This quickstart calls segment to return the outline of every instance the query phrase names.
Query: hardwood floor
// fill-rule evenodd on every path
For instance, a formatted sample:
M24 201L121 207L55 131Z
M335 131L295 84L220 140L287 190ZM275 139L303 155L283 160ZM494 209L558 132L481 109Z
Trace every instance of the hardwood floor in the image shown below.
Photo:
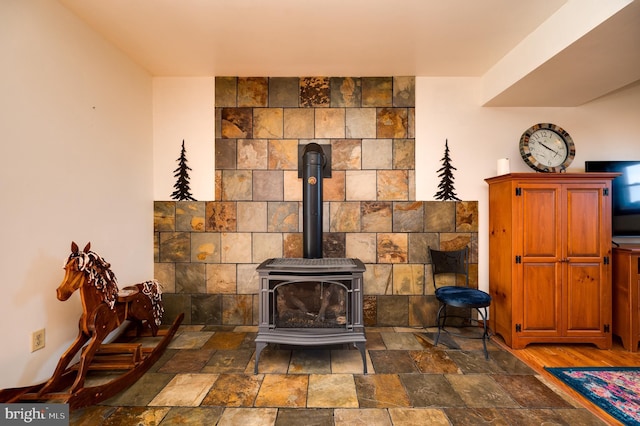
M591 366L610 367L627 367L640 366L640 352L631 352L624 349L619 339L614 335L612 350L602 350L591 344L530 344L524 349L515 350L508 347L500 336L493 336L493 341L524 362L546 379L568 394L572 396L587 408L603 420L613 425L621 424L598 407L564 384L544 369L544 367L587 367Z

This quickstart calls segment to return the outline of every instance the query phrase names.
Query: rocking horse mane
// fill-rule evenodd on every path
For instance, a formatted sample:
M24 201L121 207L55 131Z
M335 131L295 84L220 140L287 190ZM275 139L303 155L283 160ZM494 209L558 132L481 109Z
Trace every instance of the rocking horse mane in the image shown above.
M146 295L151 301L153 317L157 326L161 324L164 312L164 308L161 299L162 290L159 281L155 280L146 281L140 284L141 292Z
M110 269L110 264L102 257L96 253L90 250L90 246L88 243L83 252L78 250L75 244L74 249L66 261L65 265L72 261L76 261L78 270L85 273L88 279L88 285L92 285L102 292L103 300L113 310L119 291L115 274Z

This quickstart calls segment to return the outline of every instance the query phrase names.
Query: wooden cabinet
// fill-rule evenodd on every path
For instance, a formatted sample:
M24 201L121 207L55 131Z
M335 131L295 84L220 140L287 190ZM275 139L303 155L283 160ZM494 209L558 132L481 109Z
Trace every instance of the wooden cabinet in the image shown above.
M640 245L622 245L613 249L613 258L612 262L613 270L613 333L621 338L624 348L633 352L637 352L640 339L640 295L639 291L640 281Z
M514 173L487 179L489 186L489 288L493 299L490 311L490 326L512 348L524 348L527 344L536 342L573 343L592 343L601 348L611 348L611 180L619 174L611 173Z

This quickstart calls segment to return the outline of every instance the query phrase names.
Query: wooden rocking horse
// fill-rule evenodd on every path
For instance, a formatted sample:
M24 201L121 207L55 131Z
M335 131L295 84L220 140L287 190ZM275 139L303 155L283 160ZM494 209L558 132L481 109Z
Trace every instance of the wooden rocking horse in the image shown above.
M61 357L51 378L44 384L0 391L0 401L11 402L30 400L61 400L69 404L72 409L95 403L110 397L132 384L157 361L174 335L183 318L182 313L167 330L158 331L164 310L161 300L161 290L155 279L118 290L116 278L108 262L90 249L90 242L81 252L74 241L65 265L65 276L57 291L57 298L63 302L79 289L83 309L79 324L79 335ZM136 326L136 336L162 334L164 338L153 348L143 348L140 343L103 343L105 338L126 320ZM101 385L85 387L85 381L90 370L123 370L123 374L107 383ZM69 365L79 352L81 357L76 364Z

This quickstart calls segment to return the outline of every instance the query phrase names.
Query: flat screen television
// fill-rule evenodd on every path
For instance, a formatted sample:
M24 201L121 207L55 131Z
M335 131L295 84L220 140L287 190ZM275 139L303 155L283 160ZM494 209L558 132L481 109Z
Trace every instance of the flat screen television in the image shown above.
M585 172L618 172L623 174L615 178L612 183L612 232L614 237L640 237L640 161L585 161Z

